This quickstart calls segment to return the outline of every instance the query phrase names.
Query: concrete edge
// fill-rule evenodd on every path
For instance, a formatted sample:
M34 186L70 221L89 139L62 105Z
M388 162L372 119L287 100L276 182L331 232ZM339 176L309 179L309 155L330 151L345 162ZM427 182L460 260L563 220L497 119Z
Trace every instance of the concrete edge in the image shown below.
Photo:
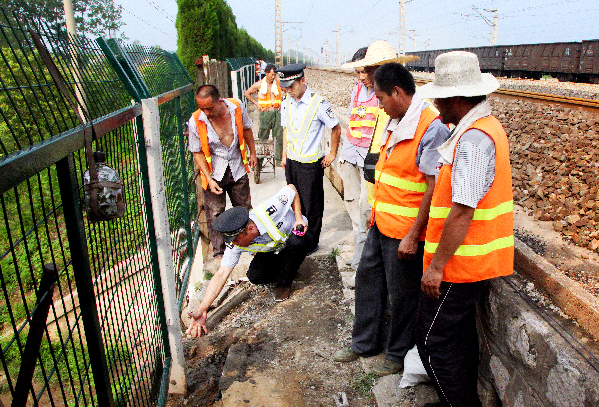
M577 282L571 279L521 241L515 238L515 250L514 267L520 274L529 278L559 307L566 313L577 321L585 331L589 333L595 340L599 340L599 299L589 293Z

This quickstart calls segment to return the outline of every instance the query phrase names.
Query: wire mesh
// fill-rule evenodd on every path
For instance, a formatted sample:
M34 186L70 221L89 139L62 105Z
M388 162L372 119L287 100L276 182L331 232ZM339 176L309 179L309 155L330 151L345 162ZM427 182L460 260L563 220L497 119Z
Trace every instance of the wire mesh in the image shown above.
M113 125L114 129L94 142L94 150L104 150L109 165L119 173L124 188L127 206L125 217L105 222L92 223L87 220L83 203L83 176L87 168L82 139L75 150L63 152L70 165L70 178L75 181L80 231L89 264L89 270L78 269L71 248L75 246L69 226L77 216L65 209L65 176L55 164L0 194L0 206L3 218L0 231L0 360L3 372L0 376L0 402L9 406L16 396L17 379L36 313L40 312L41 298L51 295L52 299L32 380L28 386L28 405L43 406L67 405L98 406L100 387L92 369L98 357L109 379L111 397L117 405L147 406L156 405L166 354L163 332L166 327L160 324L157 295L161 289L156 283L147 225L151 211L145 204L139 139L141 120L137 119ZM34 148L52 148L51 143L40 147L40 142L50 142L59 134L80 125L76 115L53 82L27 31L16 16L0 11L0 167L11 158ZM51 55L72 94L79 99L92 118L100 120L110 113L131 105L131 95L96 42L83 37L72 38L38 23L36 31ZM157 49L133 47L137 66L152 93L160 94L188 83L173 55ZM179 212L177 207L185 188L190 213L195 213L195 191L183 182L189 175L176 179L175 172L191 160L187 152L184 160L171 160L165 152L165 168L170 169L167 184L172 231L186 230L185 243L176 244L175 251L193 254L187 238L192 233L190 216ZM175 98L162 108L165 142L171 150L179 152L180 115ZM42 292L38 289L42 273L42 264L53 263L59 272L52 291ZM183 96L180 110L188 117L194 104L190 93ZM90 348L90 329L100 330L101 348ZM84 272L91 275L91 287L82 287L79 278ZM89 312L95 312L96 326L84 323Z
M195 246L193 242L199 231L199 224L195 221L191 226L189 221L197 212L197 201L195 195L195 186L191 181L194 175L193 156L186 147L187 141L183 133L187 131L187 121L183 118L189 118L195 109L194 93L190 91L181 96L161 104L159 108L160 114L160 129L167 204L177 286L176 290L178 298L186 288L183 284L185 276L189 274ZM175 55L159 49L134 45L125 45L121 47L151 93L148 96L154 97L193 83L186 71Z

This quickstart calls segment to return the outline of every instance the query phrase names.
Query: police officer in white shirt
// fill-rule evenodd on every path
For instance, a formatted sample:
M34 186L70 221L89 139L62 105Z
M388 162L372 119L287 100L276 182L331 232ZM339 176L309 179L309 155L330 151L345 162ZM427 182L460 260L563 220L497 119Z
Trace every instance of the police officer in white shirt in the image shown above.
M304 75L305 64L292 64L278 69L281 88L287 95L281 106L281 123L284 128L283 139L285 148L283 152L281 164L285 171L287 183L295 185L301 198L302 212L307 218L311 229L306 233L312 244L311 251L317 250L322 224L322 219L324 208L324 193L323 184L324 168L328 167L335 160L339 144L341 131L340 124L328 102L321 96L311 92L306 83ZM324 154L322 143L322 138L325 126L331 129L331 145L329 154Z
M310 249L309 240L304 234L309 230L306 218L302 216L300 198L294 185L286 185L275 195L248 212L246 208L240 206L229 209L217 217L213 225L214 229L222 233L227 246L219 268L210 281L203 300L195 313L189 313L192 318L187 334L198 337L207 330L206 325L207 311L214 300L220 293L243 251L255 253L247 273L248 280L255 284L275 284L274 292L277 303L290 297L292 282L299 268Z

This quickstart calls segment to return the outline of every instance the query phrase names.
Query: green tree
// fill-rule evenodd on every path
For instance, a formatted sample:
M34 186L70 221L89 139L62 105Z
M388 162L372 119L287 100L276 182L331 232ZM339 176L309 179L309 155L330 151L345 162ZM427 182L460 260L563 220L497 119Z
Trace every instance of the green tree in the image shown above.
M122 15L122 7L119 5L115 5L114 0L96 0L88 4L86 26L85 31L97 36L101 36L113 38L118 36L115 34L125 23L121 21ZM123 32L118 37L123 40L127 39Z
M178 55L181 61L192 77L194 76L195 66L195 60L205 55L221 60L232 57L239 57L250 56L270 61L274 61L274 54L266 49L247 33L246 29L238 29L233 12L228 4L223 0L206 0L199 2L195 0L179 0L176 25L178 32Z

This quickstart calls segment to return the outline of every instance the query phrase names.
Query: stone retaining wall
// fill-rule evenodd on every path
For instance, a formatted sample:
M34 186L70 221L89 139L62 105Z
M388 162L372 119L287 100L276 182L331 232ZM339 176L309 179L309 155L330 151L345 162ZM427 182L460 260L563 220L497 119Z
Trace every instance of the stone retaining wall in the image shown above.
M508 279L497 279L491 282L488 293L481 303L479 310L479 335L481 362L480 372L483 401L484 406L496 406L499 398L504 406L550 407L582 407L599 406L599 363L595 363L595 368L568 342L573 340L567 332L563 335L552 326L507 283ZM519 277L509 277L509 281L519 284ZM488 383L492 384L494 391L490 391ZM586 359L593 358L586 354Z

